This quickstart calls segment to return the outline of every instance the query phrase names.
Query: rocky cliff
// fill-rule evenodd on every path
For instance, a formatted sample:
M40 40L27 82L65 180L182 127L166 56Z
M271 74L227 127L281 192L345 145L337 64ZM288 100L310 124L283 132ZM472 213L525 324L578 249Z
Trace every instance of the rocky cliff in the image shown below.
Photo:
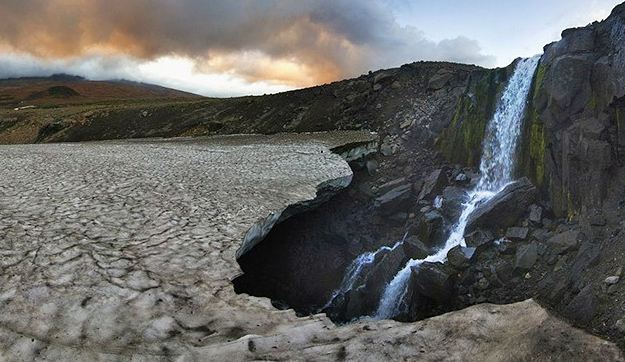
M625 4L620 4L604 22L590 24L586 27L564 30L561 40L546 46L535 81L524 141L523 172L531 177L552 202L554 210L558 216L571 216L586 208L601 207L606 200L612 202L621 200L623 182L621 169L625 142L624 114L625 98Z

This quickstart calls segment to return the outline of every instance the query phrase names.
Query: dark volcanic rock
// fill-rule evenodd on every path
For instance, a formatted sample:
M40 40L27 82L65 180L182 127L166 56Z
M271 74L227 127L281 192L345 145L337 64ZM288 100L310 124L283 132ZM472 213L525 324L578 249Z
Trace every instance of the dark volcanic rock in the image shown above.
M622 188L623 180L611 171L618 167L619 160L624 156L622 146L625 139L625 128L621 126L625 105L619 102L625 95L625 38L624 5L619 5L605 21L591 24L585 27L565 30L560 41L547 45L538 70L529 112L536 115L525 126L525 138L521 146L523 157L523 167L541 189L541 193L549 196L556 217L564 217L585 208L601 207L606 199L610 197L610 189L615 190Z
M579 323L586 324L590 322L595 315L598 302L598 299L592 285L588 285L580 291L578 295L569 303L565 310L565 315L570 318L571 318Z
M467 194L465 190L461 188L453 186L448 186L443 190L442 195L443 198L441 211L445 217L449 220L458 220L459 217L462 211L462 205L467 199Z
M471 262L476 255L476 248L470 247L464 248L460 246L456 246L449 251L447 255L448 260L451 265L459 269L463 269L469 267Z
M430 211L424 214L419 223L418 228L419 239L429 247L436 247L445 241L447 233L443 216L437 211Z
M526 240L527 240L529 232L529 229L526 227L511 227L506 230L505 238L506 238L513 241Z
M439 263L424 263L419 266L412 269L412 278L415 284L417 292L421 295L431 299L442 305L446 305L450 303L454 294L455 271L447 265Z
M422 259L428 256L431 250L425 244L420 241L418 237L413 235L408 237L404 240L403 245L404 251L407 256L413 259Z
M587 241L582 243L575 257L571 270L571 276L574 284L577 286L581 283L581 276L582 272L588 268L596 265L600 262L601 258L601 249L600 245Z
M377 192L379 195L383 195L396 188L401 187L406 187L411 183L404 177L402 177L388 182L381 185L377 188Z
M542 207L541 207L537 205L531 205L530 207L529 220L533 223L537 225L543 224L542 223L542 215L543 211Z
M535 187L527 178L523 178L507 186L498 194L488 201L478 207L469 217L465 233L469 233L479 228L494 230L504 229L517 223L520 218L526 213L527 209L536 199L538 195Z
M426 199L431 200L436 196L441 194L443 190L448 184L448 180L445 172L443 169L439 169L432 172L426 179L420 193L418 198L419 200Z
M555 235L548 240L547 245L555 252L561 254L567 252L571 250L576 250L581 242L582 242L586 239L585 235L581 232L577 230L571 230Z
M468 247L478 248L484 245L486 245L495 240L494 236L488 231L484 231L479 229L469 234L465 235L465 242Z
M518 247L516 255L515 269L522 271L526 271L531 269L537 261L538 257L538 244L535 242L531 243L531 244Z
M404 184L393 189L381 196L375 199L375 206L381 215L388 215L407 210L411 204L412 188L412 184Z

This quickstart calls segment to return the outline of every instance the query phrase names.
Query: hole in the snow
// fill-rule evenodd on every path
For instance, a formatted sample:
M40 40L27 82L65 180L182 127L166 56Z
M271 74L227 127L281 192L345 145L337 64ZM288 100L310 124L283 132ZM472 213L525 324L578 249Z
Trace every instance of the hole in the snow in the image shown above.
M410 258L422 257L430 251L414 237L406 237L406 221L398 222L391 217L381 219L372 205L370 195L362 194L363 180L369 176L362 172L356 174L352 185L315 210L296 215L275 226L263 240L237 260L244 273L233 281L235 292L271 298L273 306L279 309L293 308L300 316L324 312L336 323L346 323L362 317L375 316L385 287L404 266ZM407 321L419 319L447 309L452 300L453 291L439 288L431 297L426 297L411 288L406 291L404 311L394 318L400 320ZM436 265L423 268L435 278L449 277L446 268ZM387 245L379 245L386 240Z

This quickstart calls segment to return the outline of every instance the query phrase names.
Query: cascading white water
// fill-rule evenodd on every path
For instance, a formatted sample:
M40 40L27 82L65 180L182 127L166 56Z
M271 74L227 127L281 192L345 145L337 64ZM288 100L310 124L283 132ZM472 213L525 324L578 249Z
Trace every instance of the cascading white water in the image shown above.
M495 112L486 129L480 168L482 176L475 188L469 193L468 202L463 205L463 210L458 221L454 226L449 237L444 246L433 254L423 259L412 259L396 275L386 287L382 295L378 309L374 317L379 319L392 318L399 314L403 309L404 299L408 289L408 282L413 268L427 262L446 262L447 253L457 245L466 246L464 242L464 233L469 216L476 208L480 204L490 199L513 180L515 153L519 136L521 132L521 122L524 115L526 102L532 79L541 56L536 56L519 61L510 80L499 101Z
M333 304L337 297L348 292L349 291L354 289L355 285L358 280L366 280L366 275L361 277L361 274L365 266L373 263L380 252L386 251L391 252L401 245L402 245L404 240L401 240L391 247L387 246L383 246L372 252L367 252L360 255L349 265L340 285L332 294L328 302L322 307L318 309L318 313L328 308ZM362 287L362 285L358 287L357 288Z

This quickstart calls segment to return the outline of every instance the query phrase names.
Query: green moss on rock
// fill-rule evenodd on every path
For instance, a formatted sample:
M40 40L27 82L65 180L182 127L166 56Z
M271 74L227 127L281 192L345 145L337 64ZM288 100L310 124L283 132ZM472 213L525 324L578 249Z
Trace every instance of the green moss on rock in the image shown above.
M469 86L465 96L460 99L457 105L455 114L450 126L441 133L437 147L438 151L450 162L472 167L479 165L481 157L482 144L488 120L492 117L501 88L501 83L500 79L504 79L503 75L504 69L487 70L481 81Z

